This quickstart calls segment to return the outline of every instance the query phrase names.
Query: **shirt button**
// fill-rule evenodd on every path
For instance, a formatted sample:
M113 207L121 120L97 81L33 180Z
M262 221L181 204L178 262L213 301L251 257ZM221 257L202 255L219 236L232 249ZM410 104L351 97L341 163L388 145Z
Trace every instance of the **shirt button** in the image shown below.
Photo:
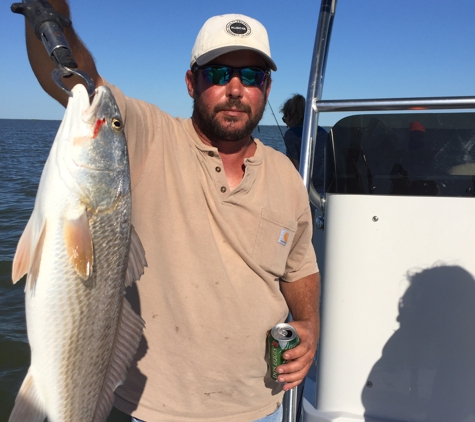
M225 188L227 187L222 186L220 190L221 190L222 193L225 193L227 189Z
M211 158L212 157L214 156L214 152L210 151L209 150L208 154Z
M221 169L218 165L215 169L217 173L218 171L218 173L221 172Z

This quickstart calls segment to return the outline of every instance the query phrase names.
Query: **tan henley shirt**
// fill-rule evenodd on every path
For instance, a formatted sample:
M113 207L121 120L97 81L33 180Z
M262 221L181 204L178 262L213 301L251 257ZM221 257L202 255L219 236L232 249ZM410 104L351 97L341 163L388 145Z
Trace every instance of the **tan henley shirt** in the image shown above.
M286 156L255 139L257 149L254 156L245 160L245 175L239 186L230 191L217 149L203 144L192 126L191 120L174 118L150 104L125 97L118 88L110 85L124 119L130 159L133 201L133 224L145 248L148 265L143 276L128 293L129 301L146 322L144 336L126 382L116 390L116 407L147 422L164 421L252 421L273 413L282 400L281 387L267 376L266 333L276 324L285 320L289 310L279 288L279 279L292 282L319 271L311 241L312 227L307 192L298 173Z

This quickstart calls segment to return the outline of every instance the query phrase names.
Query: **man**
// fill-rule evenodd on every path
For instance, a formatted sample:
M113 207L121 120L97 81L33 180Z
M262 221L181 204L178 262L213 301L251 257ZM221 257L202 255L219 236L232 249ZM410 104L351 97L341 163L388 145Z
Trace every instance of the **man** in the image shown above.
M306 102L304 97L299 94L295 94L285 102L280 111L283 115L282 119L288 128L284 135L284 140L286 148L286 154L293 163L297 170L299 169L300 156L305 109Z
M64 29L79 68L91 76L97 86L106 83L112 90L122 113L129 150L133 200L133 224L145 248L148 267L130 295L131 301L146 323L143 339L125 383L116 390L116 407L142 421L255 421L273 414L278 417L283 392L300 384L311 366L319 335L319 276L311 240L312 225L307 195L299 176L288 159L250 136L263 113L271 85L270 70L277 70L270 53L266 30L259 22L242 15L224 15L209 19L200 31L193 49L190 69L186 73L186 84L194 105L192 119L175 119L152 105L126 97L119 89L105 82L98 73L92 58L71 27ZM279 383L274 382L267 373L265 345L267 332L276 324L285 320L290 309L301 340L300 345L283 356L289 362L278 367ZM43 88L64 105L68 98L51 80L52 63L41 43L27 24L27 45L30 62ZM69 17L69 7L64 0L55 0L50 2L59 13ZM73 78L65 81L70 88L81 80Z

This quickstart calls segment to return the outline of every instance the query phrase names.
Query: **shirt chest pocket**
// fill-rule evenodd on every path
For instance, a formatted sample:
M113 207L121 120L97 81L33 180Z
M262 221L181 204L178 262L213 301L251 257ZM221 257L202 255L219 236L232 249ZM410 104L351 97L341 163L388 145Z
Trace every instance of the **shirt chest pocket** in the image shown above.
M263 209L261 215L259 226L253 251L253 257L264 270L273 274L277 277L281 277L285 273L286 264L297 228L297 221L284 218L280 215L267 209Z

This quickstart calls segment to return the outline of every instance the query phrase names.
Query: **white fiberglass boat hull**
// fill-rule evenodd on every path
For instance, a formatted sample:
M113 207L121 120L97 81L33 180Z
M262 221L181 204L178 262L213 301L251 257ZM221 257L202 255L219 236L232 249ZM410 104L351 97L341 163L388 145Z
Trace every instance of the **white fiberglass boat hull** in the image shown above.
M475 237L475 203L474 198L407 196L346 195L328 194L326 208L324 248L321 340L318 361L316 394L311 379L307 379L303 402L303 422L346 422L363 420L398 421L461 421L475 413L470 397L475 397L475 366L472 362L475 351L475 259L473 252Z

